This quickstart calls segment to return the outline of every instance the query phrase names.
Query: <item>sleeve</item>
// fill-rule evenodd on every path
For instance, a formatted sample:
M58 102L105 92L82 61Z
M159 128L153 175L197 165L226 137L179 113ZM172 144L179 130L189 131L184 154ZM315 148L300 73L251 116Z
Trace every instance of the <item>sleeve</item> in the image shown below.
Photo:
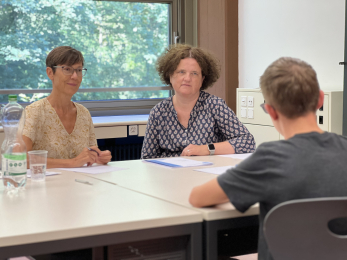
M141 159L157 158L161 155L159 143L159 139L158 122L156 118L155 119L156 108L153 108L150 113L146 129L146 131L142 148L141 157Z
M276 185L276 183L280 183L286 181L284 176L282 167L285 163L287 157L276 150L278 147L270 144L266 145L262 144L250 157L243 161L235 167L230 169L223 174L218 176L217 179L219 184L228 197L230 201L240 212L244 212L255 203L271 201L271 198L276 194L280 194L279 190L281 185Z
M31 104L25 108L25 122L22 134L29 138L30 138L33 143L34 144L36 140L36 137L41 127L40 116L39 111L40 111L39 107L38 107L33 104Z
M88 125L90 126L89 129L89 138L88 143L89 141L89 146L98 146L97 143L95 132L94 125L90 114L89 111L87 111L89 115L90 124Z
M224 100L218 99L213 106L213 113L215 116L216 122L220 132L223 136L223 140L227 140L231 144L234 149L236 154L245 153L251 153L255 151L256 146L255 141L253 136L243 124L239 120L235 114L226 104Z

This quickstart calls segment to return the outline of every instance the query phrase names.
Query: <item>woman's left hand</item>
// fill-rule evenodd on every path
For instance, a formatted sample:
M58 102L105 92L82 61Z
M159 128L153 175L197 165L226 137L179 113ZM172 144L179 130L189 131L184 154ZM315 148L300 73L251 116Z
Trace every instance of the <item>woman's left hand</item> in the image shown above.
M207 145L196 145L190 144L182 151L181 156L193 156L191 155L200 156L209 155L210 153L208 149Z
M112 156L110 151L108 150L102 151L95 146L94 146L90 147L90 148L98 152L98 156L96 160L96 163L101 164L106 164L111 161Z
M111 161L112 156L110 151L108 150L104 150L106 151L102 151L99 153L99 157L97 159L97 163L102 164L106 164Z

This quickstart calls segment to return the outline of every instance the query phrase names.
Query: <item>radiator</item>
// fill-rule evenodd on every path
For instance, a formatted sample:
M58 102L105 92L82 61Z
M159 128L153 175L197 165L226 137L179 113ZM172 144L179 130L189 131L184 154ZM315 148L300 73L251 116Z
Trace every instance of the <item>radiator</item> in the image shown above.
M116 161L131 160L140 159L141 157L141 151L144 137L132 136L125 138L100 139L97 140L99 149L102 150L108 150L111 152L112 156L112 161Z

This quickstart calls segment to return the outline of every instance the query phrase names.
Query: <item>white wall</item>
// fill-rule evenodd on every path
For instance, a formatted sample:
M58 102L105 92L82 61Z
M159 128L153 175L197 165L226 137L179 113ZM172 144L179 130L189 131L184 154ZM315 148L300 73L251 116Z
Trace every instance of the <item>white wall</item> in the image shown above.
M345 0L239 0L239 87L244 88L259 88L259 78L269 64L278 58L284 56L289 56L299 58L311 64L317 73L321 89L326 90L343 90L343 66L337 64L344 59L344 41L345 19Z

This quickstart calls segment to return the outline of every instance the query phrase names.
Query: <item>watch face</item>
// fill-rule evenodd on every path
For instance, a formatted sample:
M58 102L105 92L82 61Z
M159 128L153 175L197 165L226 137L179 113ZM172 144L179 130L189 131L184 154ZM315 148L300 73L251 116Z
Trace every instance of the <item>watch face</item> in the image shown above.
M208 149L211 150L215 150L214 144L208 144Z

